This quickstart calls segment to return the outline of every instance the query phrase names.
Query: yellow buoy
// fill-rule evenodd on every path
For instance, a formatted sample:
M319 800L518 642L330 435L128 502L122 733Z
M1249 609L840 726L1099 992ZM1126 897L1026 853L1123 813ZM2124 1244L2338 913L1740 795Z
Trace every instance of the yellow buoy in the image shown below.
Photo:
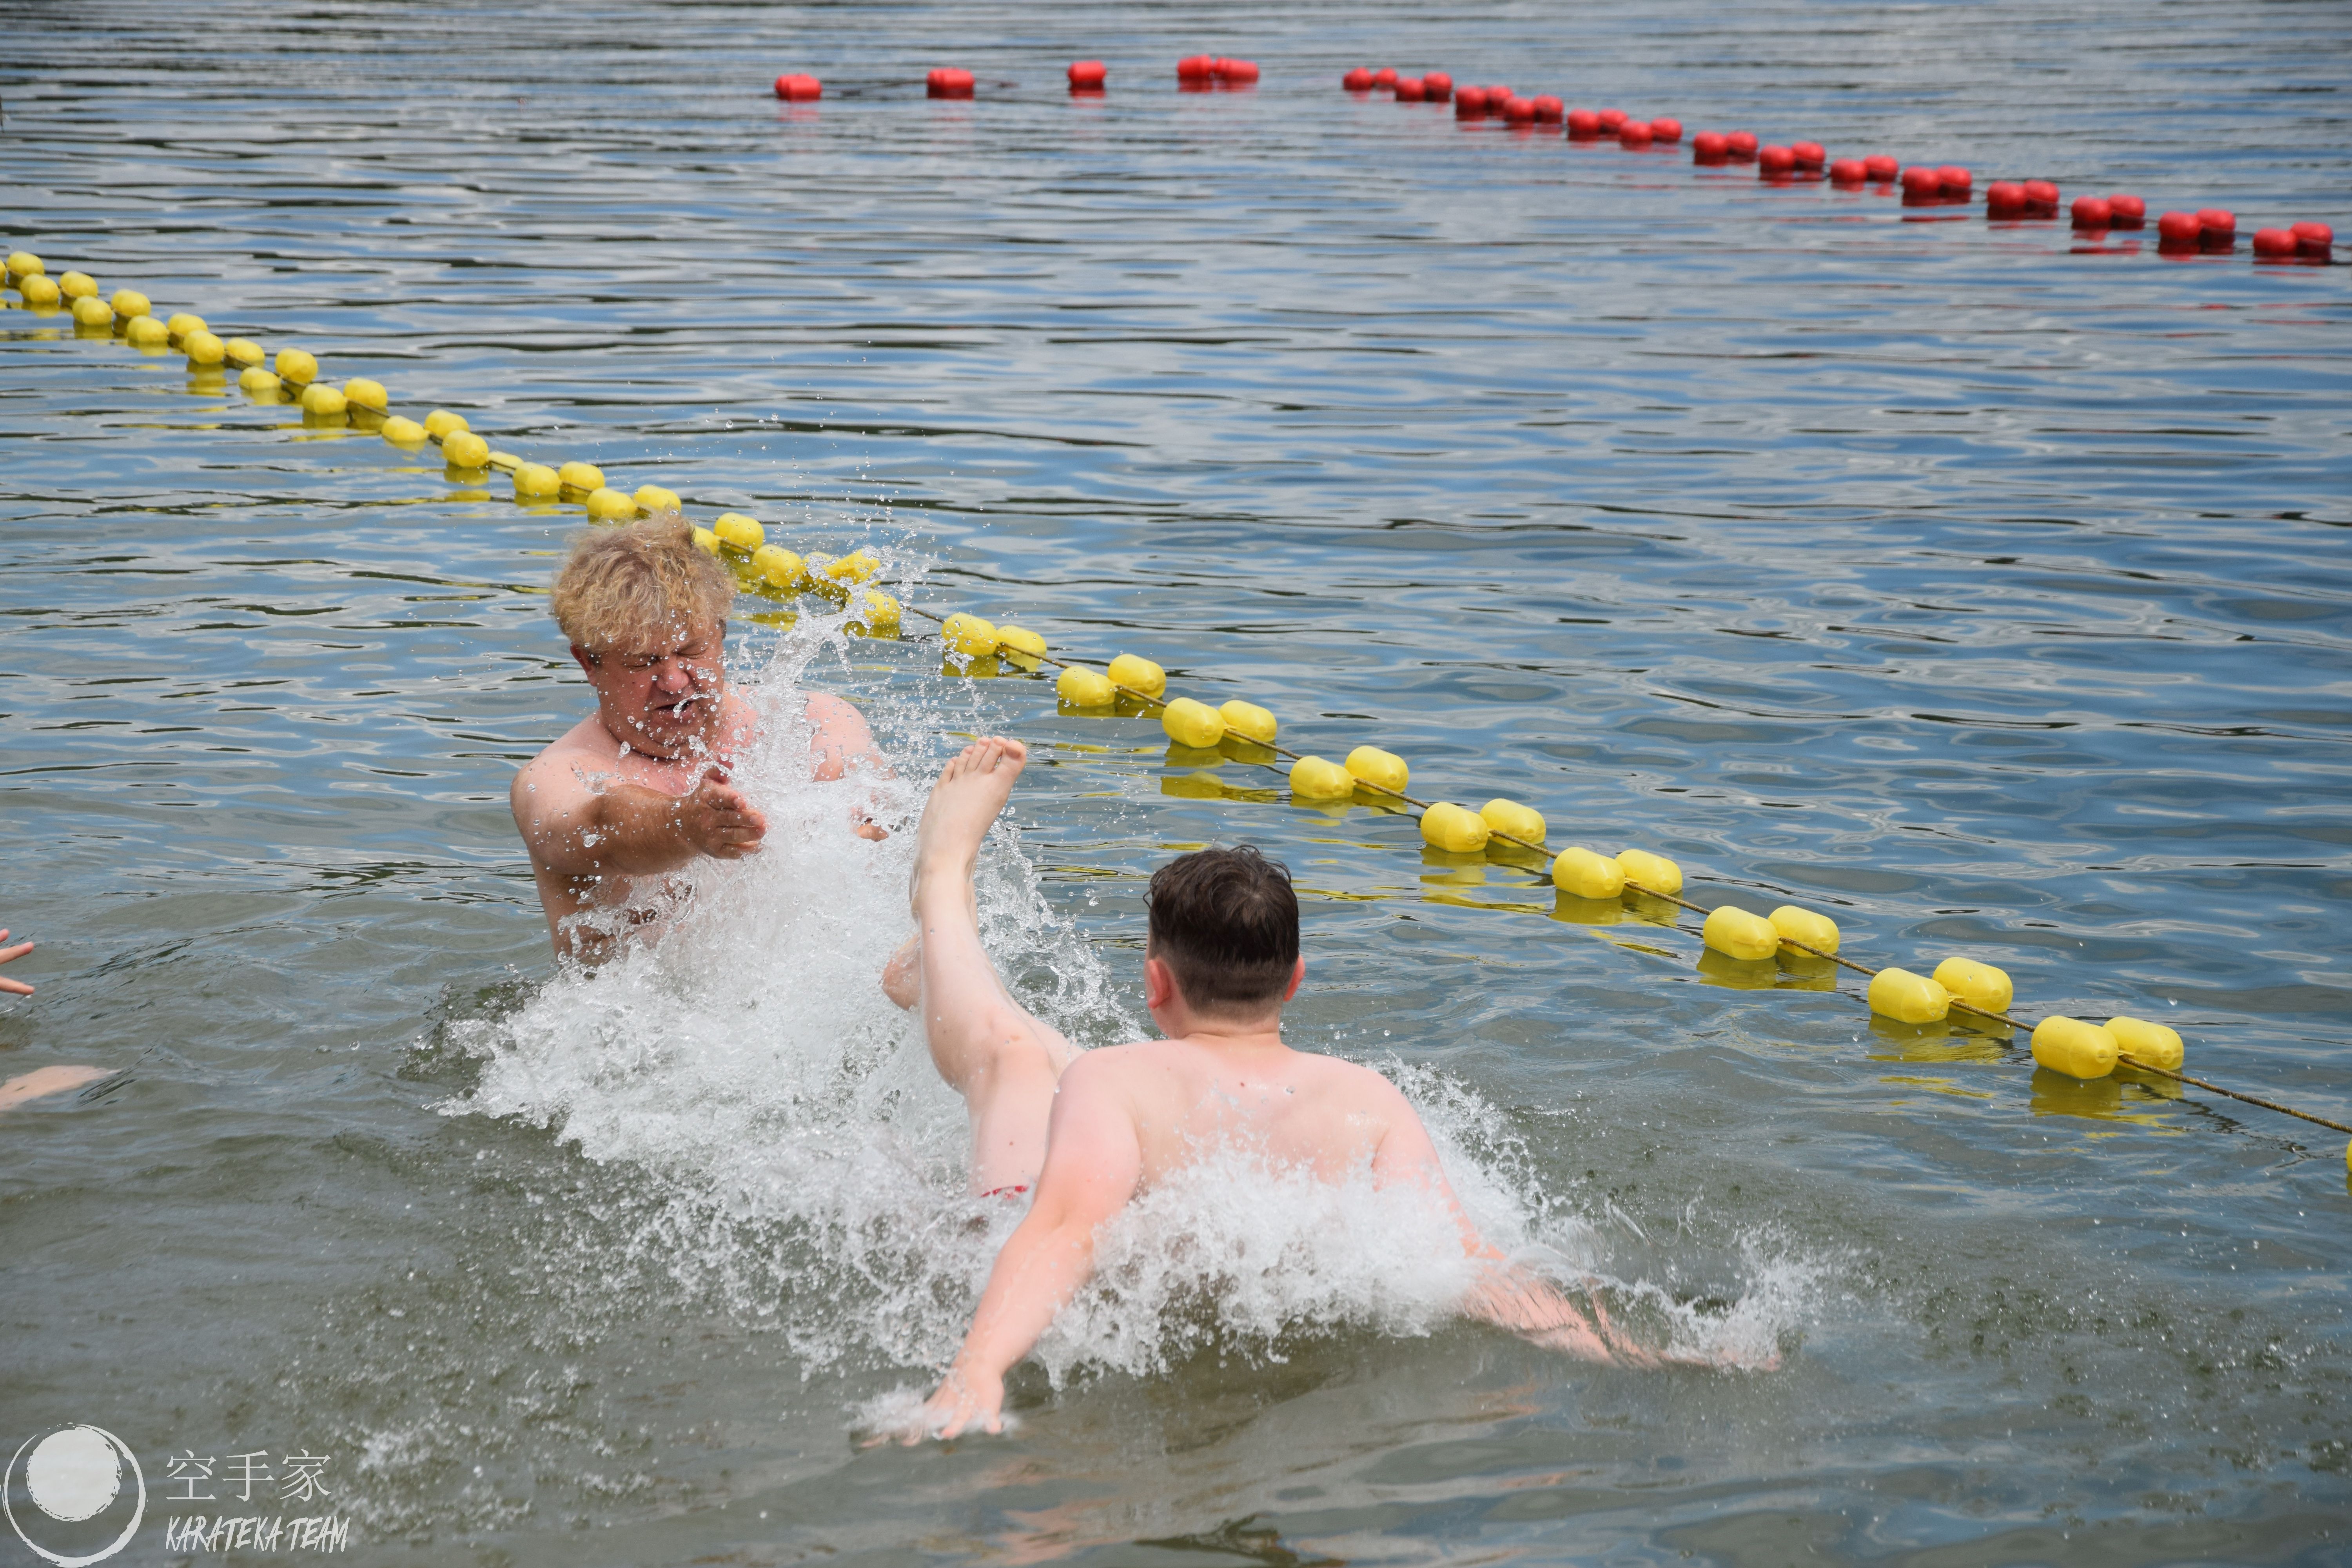
M1679 895L1684 886L1683 873L1677 863L1662 856L1636 848L1622 851L1616 858L1627 881L1637 885L1641 890L1670 897Z
M1239 700L1232 700L1222 704L1219 710L1223 719L1228 732L1252 742L1271 745L1276 738L1278 725L1276 716L1267 709Z
M1591 900L1618 899L1623 887L1623 872L1615 861L1581 847L1570 847L1561 851L1554 859L1550 876L1557 889L1572 896Z
M205 331L208 325L203 318L189 312L176 312L165 320L165 325L170 337L174 340L183 340L193 332Z
M1220 711L1194 700L1181 697L1169 701L1162 712L1163 729L1170 737L1180 743L1198 748L1214 747L1224 734L1225 723Z
M1521 804L1498 797L1486 803L1478 812L1492 832L1507 835L1538 846L1544 845L1548 825L1540 813Z
M646 484L635 491L634 498L640 510L650 514L682 510L682 501L675 491L655 484Z
M425 427L430 436L438 440L446 440L452 433L468 431L468 421L462 416L445 409L436 409L429 414L424 422Z
M266 357L265 353L257 343L245 338L232 338L223 342L224 358L228 363L242 366L259 365Z
M163 324L150 314L134 318L124 331L125 341L131 346L145 352L161 353L168 347L168 335Z
M1101 672L1085 667L1073 665L1061 669L1055 683L1057 696L1061 701L1078 708L1108 708L1115 704L1117 691L1111 680Z
M1010 625L996 627L996 636L999 652L1025 656L1032 660L1048 651L1048 644L1043 637L1026 628ZM1027 668L1035 668L1033 662L1022 667Z
M803 586L809 579L804 561L796 553L777 545L762 545L753 552L750 561L752 568L769 586L782 590Z
M380 433L388 444L414 449L426 444L427 437L423 426L411 419L396 416L388 418L383 422Z
M723 545L748 554L757 551L765 543L764 529L758 521L740 512L728 511L713 520L710 530Z
M513 491L518 501L549 499L559 495L561 487L556 470L547 465L526 462L517 467L512 473Z
M6 268L11 280L43 273L42 259L33 253L20 250L9 254L6 260Z
M109 328L114 318L112 309L107 302L89 294L74 299L70 312L79 326L96 329Z
M1769 920L1730 905L1723 905L1709 913L1703 923L1702 939L1706 946L1732 958L1751 961L1772 957L1780 946L1780 933Z
M279 378L271 372L257 365L242 371L238 380L239 389L258 400L276 401L282 391L282 384Z
M967 613L956 613L949 616L942 626L942 636L949 647L957 652L974 658L995 653L998 645L995 626L982 618Z
M225 346L220 339L209 331L200 329L183 336L182 347L192 367L219 366L225 357Z
M348 380L342 389L347 404L381 413L388 408L389 399L387 390L381 382L370 378L361 377Z
M26 306L37 309L54 308L60 302L60 290L56 281L42 274L32 274L21 279L18 286L22 297Z
M88 274L76 270L68 270L57 279L62 298L69 300L96 297L99 291L97 281Z
M1784 905L1774 910L1768 918L1781 941L1803 944L1825 955L1833 955L1838 952L1840 933L1835 922L1828 917L1791 905Z
M2013 998L2013 986L2010 976L2000 968L1956 955L1941 962L1934 972L1934 979L1958 1000L1978 1010L1994 1014L2006 1013Z
M300 398L300 405L306 417L325 420L340 419L347 416L347 401L340 390L324 384L314 383L305 388Z
M2116 1065L2119 1050L2117 1039L2108 1029L2064 1016L2052 1016L2036 1026L2032 1037L2032 1055L2039 1065L2085 1081L2107 1077Z
M1951 994L1937 981L1903 969L1890 966L1873 976L1865 995L1871 1011L1903 1023L1922 1024L1943 1020L1948 1015Z
M1482 816L1454 803L1442 801L1433 803L1423 812L1419 826L1425 842L1441 850L1454 853L1475 853L1485 850L1490 837L1490 828Z
M274 368L283 382L300 384L311 382L317 374L318 362L315 356L307 352L295 348L280 349L275 357Z
M1157 699L1166 690L1166 676L1163 668L1151 661L1131 654L1121 654L1113 659L1108 668L1108 679L1116 685L1148 698Z
M851 584L863 583L874 577L880 570L881 563L870 551L861 548L845 555L827 560L824 566L824 574L835 582Z
M1364 744L1349 752L1344 765L1349 773L1360 782L1392 794L1402 795L1410 784L1409 767L1400 756L1378 748Z
M621 522L633 520L636 514L635 501L628 493L607 487L597 487L590 489L584 499L586 512L592 521L602 522Z
M125 321L150 314L152 307L148 297L135 289L125 288L116 291L110 301L117 318Z
M877 637L895 637L901 624L901 606L892 595L877 589L867 589L855 596L849 616L850 624L863 629L867 636Z
M595 466L580 459L564 462L558 469L559 483L562 489L586 494L605 487L604 474Z
M2178 1072L2186 1058L2182 1037L2170 1027L2126 1016L2116 1016L2104 1026L2114 1038L2121 1054L2139 1064Z
M486 467L489 454L488 445L482 437L467 430L460 429L442 437L441 447L446 464L450 468L463 471L478 470Z
M516 455L499 449L492 448L488 452L487 462L490 467L510 474L517 469L524 466L524 459Z
M1343 767L1315 755L1305 755L1294 762L1288 775L1291 791L1297 797L1320 800L1346 799L1352 797L1357 783L1355 775Z

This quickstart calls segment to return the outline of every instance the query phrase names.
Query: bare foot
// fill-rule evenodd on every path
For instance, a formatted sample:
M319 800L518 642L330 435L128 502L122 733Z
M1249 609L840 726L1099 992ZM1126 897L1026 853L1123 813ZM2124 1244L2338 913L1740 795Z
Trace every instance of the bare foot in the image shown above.
M902 1009L912 1009L919 999L920 972L920 936L910 936L895 952L881 974L880 984L887 998Z
M919 828L912 901L919 912L925 895L936 886L958 888L967 904L971 900L971 879L986 831L1002 812L1013 784L1025 763L1026 749L1020 741L989 736L968 746L944 767L925 807Z

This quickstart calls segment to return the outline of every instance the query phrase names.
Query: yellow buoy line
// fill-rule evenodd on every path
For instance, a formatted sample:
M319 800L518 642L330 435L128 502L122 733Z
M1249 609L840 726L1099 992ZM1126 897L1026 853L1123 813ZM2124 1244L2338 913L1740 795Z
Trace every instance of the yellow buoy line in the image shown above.
M1057 667L1056 695L1076 710L1111 710L1122 695L1157 710L1171 741L1208 749L1230 736L1286 760L1294 799L1349 800L1360 790L1417 811L1423 841L1444 852L1479 853L1496 841L1548 858L1553 886L1574 898L1607 901L1633 892L1701 915L1703 944L1736 961L1765 961L1792 950L1866 975L1871 1011L1908 1025L1941 1022L1954 1010L2015 1029L2030 1027L2010 1013L2013 985L2001 969L1960 956L1945 959L1930 977L1895 967L1875 969L1840 954L1838 928L1829 917L1789 904L1764 917L1726 903L1710 910L1683 897L1684 873L1672 859L1633 847L1609 858L1580 846L1550 853L1544 817L1533 808L1498 797L1477 810L1406 794L1411 771L1402 757L1366 744L1338 763L1276 744L1278 723L1271 710L1236 700L1214 708L1188 697L1167 698L1165 670L1142 657L1122 653L1101 671L1054 656L1044 637L1026 628L907 606L940 626L946 646L971 659L1002 654L1024 668ZM308 423L373 418L386 442L409 450L436 444L450 472L462 479L492 469L510 474L519 503L578 500L593 522L620 522L683 508L677 492L649 483L630 493L610 486L597 466L576 460L551 468L492 447L458 413L436 408L421 422L391 414L388 389L373 378L354 377L339 388L319 378L318 358L299 347L281 348L273 358L247 338L221 339L191 312L158 320L146 295L126 288L103 300L95 279L75 270L50 279L39 257L21 249L5 257L5 281L37 313L68 310L79 329L110 331L143 353L180 348L194 371L240 365L239 388L259 401L278 401L291 388ZM2031 1050L2036 1063L2081 1080L2105 1078L2120 1065L2349 1134L2352 1126L2180 1072L2185 1046L2171 1028L2123 1016L2101 1025L2053 1015L2031 1026ZM843 604L880 570L880 560L863 548L839 557L804 556L767 542L759 520L730 510L693 531L698 543L767 592L814 591ZM865 588L850 620L869 636L897 633L903 607L887 592ZM1237 760L1274 768L1274 763L1244 754Z

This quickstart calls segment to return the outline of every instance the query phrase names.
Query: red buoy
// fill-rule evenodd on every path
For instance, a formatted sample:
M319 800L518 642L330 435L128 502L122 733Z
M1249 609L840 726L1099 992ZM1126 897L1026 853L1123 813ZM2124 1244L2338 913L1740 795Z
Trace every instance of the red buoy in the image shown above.
M1507 85L1489 84L1485 88L1490 112L1500 112L1500 106L1515 94Z
M1787 177L1795 167L1795 158L1790 148L1775 145L1762 147L1758 153L1757 159L1759 178Z
M2320 222L2307 220L2294 224L2291 231L2297 238L2299 249L2304 255L2326 259L2332 259L2333 234L2331 226Z
M1806 168L1821 168L1826 163L1826 151L1821 144L1808 141L1791 142L1789 149L1796 167Z
M2113 226L2113 214L2110 203L2106 199L2095 196L2083 196L2075 199L2071 207L2071 219L2074 229L2088 231L2104 231Z
M1072 63L1067 68L1067 79L1070 89L1075 91L1093 91L1104 89L1107 80L1107 66L1100 60L1085 60Z
M2177 211L2162 214L2158 224L2160 248L2169 250L2194 248L2200 242L2203 228L2195 214Z
M2058 185L2049 181L2035 180L2025 182L2022 187L2024 201L2030 216L2055 217L2061 195Z
M1371 86L1382 89L1392 88L1398 78L1398 72L1392 68L1382 68L1372 74Z
M1453 79L1444 72L1430 72L1423 78L1423 96L1426 101L1442 102L1448 100L1452 96L1454 87Z
M1736 131L1726 135L1727 155L1735 160L1745 161L1754 158L1759 148L1759 140L1754 133L1744 131Z
M1829 164L1828 174L1832 184L1840 186L1850 187L1862 185L1867 179L1866 166L1863 159L1841 158Z
M2235 226L2234 214L2225 208L2199 209L2195 216L2202 230L2208 235L2224 235L2234 236Z
M1555 95L1537 95L1530 101L1533 106L1533 117L1536 122L1549 124L1560 122L1563 119L1565 111L1563 101Z
M1964 166L1948 165L1939 167L1937 172L1943 195L1948 197L1965 197L1969 195L1972 184L1972 173Z
M1343 89L1351 92L1369 92L1374 85L1374 74L1370 69L1360 67L1347 72L1342 79Z
M1678 143L1682 139L1684 129L1682 122L1670 117L1662 117L1653 120L1650 123L1654 140L1660 143Z
M972 72L958 68L938 68L929 72L927 79L927 95L933 98L966 99L974 96L975 79Z
M2026 187L2017 183L1995 181L1986 188L1987 217L1996 219L2016 218L2025 215L2028 205Z
M1873 154L1864 160L1864 171L1869 180L1879 183L1888 183L1896 179L1900 162L1891 154Z
M1709 165L1725 163L1727 153L1727 138L1720 132L1705 132L1697 134L1693 140L1694 163Z
M1622 146L1628 149L1638 150L1651 146L1654 136L1648 121L1629 120L1619 127L1618 136Z
M1456 94L1454 100L1456 118L1463 120L1470 120L1483 117L1487 108L1486 89L1476 87L1464 87Z
M803 74L779 75L774 83L774 90L778 99L791 101L813 101L822 98L822 86L818 78Z
M1596 140L1601 133L1601 126L1599 115L1592 110L1579 109L1568 111L1565 117L1568 137L1576 140Z
M2144 199L2126 194L2111 194L2107 200L2113 225L2116 229L2134 230L2142 228L2145 223L2146 205Z
M1600 123L1605 131L1613 133L1630 118L1623 110L1605 108L1598 111Z
M1180 80L1205 81L1213 79L1216 73L1216 59L1213 57L1202 55L1181 58L1177 63L1176 73Z
M1402 102L1422 102L1425 97L1423 83L1419 78L1400 77L1394 87L1394 100Z
M1940 174L1937 169L1922 166L1913 166L1902 170L1900 177L1902 198L1906 205L1922 205L1940 200L1942 186Z
M2255 230L2252 240L2253 255L2259 259L2278 259L2296 257L2299 248L2296 235L2289 228L2267 227Z
M1502 106L1502 116L1506 121L1515 124L1530 124L1534 118L1534 107L1531 100L1516 95L1506 97Z
M1216 62L1215 76L1226 85L1236 87L1255 84L1260 79L1260 68L1255 62L1244 59L1230 59L1221 58Z

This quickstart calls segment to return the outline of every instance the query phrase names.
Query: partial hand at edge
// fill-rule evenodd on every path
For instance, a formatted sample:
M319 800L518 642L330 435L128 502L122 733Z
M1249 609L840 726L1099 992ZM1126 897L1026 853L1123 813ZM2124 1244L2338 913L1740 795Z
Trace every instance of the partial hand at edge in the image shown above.
M0 994L32 995L36 988L30 984L0 976ZM5 963L33 951L36 944L28 940L13 947L0 948L0 963ZM5 942L9 933L6 929L0 929L0 942Z

